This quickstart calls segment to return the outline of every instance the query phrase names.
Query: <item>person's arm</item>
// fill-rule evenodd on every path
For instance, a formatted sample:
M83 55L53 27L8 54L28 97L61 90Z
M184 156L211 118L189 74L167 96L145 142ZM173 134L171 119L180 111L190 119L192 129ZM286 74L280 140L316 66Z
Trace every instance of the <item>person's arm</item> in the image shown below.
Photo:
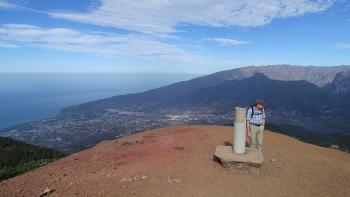
M251 120L252 110L250 107L247 112L246 119L246 120L249 125L249 122L253 121Z
M247 120L246 127L246 133L249 138L250 136L250 130L249 123Z
M251 121L251 115L252 111L251 108L249 108L247 113L246 120L246 128L247 136L250 137L250 129L249 124Z
M266 117L265 110L263 110L263 118L262 116L263 120L263 125L267 124L266 123Z

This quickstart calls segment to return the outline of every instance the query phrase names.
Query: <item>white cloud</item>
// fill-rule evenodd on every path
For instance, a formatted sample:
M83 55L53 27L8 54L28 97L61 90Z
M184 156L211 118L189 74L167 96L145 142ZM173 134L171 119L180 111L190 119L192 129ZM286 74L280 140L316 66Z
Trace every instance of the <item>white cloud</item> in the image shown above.
M233 46L246 44L250 44L250 42L237 40L236 39L222 38L206 38L202 40L204 40L213 41L218 43L223 46Z
M325 10L331 6L335 0L273 0L247 0L243 1L225 0L195 0L191 1L185 0L178 0L174 1L164 0L147 0L137 1L115 0L102 0L101 5L94 10L89 12L68 12L62 11L49 13L51 16L79 22L112 27L136 31L146 33L169 33L176 32L179 26L186 24L190 24L217 27L231 26L254 27L269 24L274 18L281 18L298 16L309 13L319 12Z
M336 46L338 49L350 49L350 43L337 43Z
M2 43L0 41L0 48L19 48L19 46L15 45L16 44Z
M6 9L11 8L18 8L18 6L14 4L4 1L0 1L0 9L3 8L8 8Z
M81 32L65 28L44 28L32 25L16 24L8 24L6 25L0 26L0 43L7 43L2 45L4 47L11 47L25 46L45 48L64 51L92 53L103 56L111 56L115 57L122 56L165 59L188 60L192 58L192 55L173 45L160 42L149 36L137 34L117 34Z

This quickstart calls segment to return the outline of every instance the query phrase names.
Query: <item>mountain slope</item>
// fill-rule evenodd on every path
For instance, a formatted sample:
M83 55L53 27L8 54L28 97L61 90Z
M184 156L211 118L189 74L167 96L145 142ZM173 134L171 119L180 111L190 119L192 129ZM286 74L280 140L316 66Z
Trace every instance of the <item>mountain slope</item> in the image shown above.
M99 112L103 112L104 109L129 105L136 105L142 108L142 106L146 105L151 107L160 103L166 102L171 102L199 89L218 85L228 80L239 80L251 77L257 73L262 73L272 80L287 81L295 81L304 80L314 84L320 87L322 87L332 82L338 72L350 71L350 66L334 66L330 67L322 66L307 66L285 65L269 65L265 66L251 66L222 71L208 75L192 79L187 81L183 81L166 86L135 94L121 95L83 104L65 108L60 112L65 113L88 113L92 111Z
M52 149L41 147L36 146L22 142L13 140L9 138L0 137L0 181L28 171L60 158L64 156L64 154L58 151Z
M281 108L288 110L300 111L302 113L310 114L319 113L330 108L330 105L333 98L329 92L306 81L284 81L272 80L268 78L263 74L257 72L254 76L240 80L229 80L215 86L200 89L184 96L174 104L170 104L170 106L185 106L189 107L204 106L207 108L212 105L218 105L213 109L226 110L232 108L232 106L248 106L255 101L256 98L263 98L266 102L269 110L277 110Z
M334 81L330 84L329 83L329 88L333 90L333 91L340 92L350 92L350 71L346 72L340 72L336 74Z
M308 144L287 136L265 130L264 137L264 153L265 161L261 168L244 171L237 170L229 171L212 159L216 146L222 144L229 144L232 138L232 127L214 126L198 126L184 125L164 128L143 132L116 140L101 142L95 147L76 153L28 173L19 176L0 183L0 196L39 196L46 187L52 196L205 196L321 196L347 196L350 191L350 159L349 154L336 150Z

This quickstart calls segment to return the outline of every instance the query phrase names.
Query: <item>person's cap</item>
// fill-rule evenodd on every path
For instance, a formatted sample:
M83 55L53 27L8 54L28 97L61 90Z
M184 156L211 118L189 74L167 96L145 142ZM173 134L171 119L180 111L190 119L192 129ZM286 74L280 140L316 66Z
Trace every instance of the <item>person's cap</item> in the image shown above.
M264 106L265 103L264 102L262 99L258 99L257 101L256 99L256 104L260 104L260 105Z

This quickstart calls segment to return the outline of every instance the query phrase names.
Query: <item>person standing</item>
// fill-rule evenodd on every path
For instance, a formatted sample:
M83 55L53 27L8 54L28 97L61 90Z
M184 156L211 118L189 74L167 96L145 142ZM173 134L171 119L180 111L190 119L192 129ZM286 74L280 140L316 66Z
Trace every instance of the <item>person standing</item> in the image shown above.
M257 101L256 99L255 105L252 106L248 109L246 118L247 122L247 136L250 140L250 147L253 147L259 150L262 150L263 144L263 133L266 121L266 116L264 107L265 103L262 99L258 99Z

